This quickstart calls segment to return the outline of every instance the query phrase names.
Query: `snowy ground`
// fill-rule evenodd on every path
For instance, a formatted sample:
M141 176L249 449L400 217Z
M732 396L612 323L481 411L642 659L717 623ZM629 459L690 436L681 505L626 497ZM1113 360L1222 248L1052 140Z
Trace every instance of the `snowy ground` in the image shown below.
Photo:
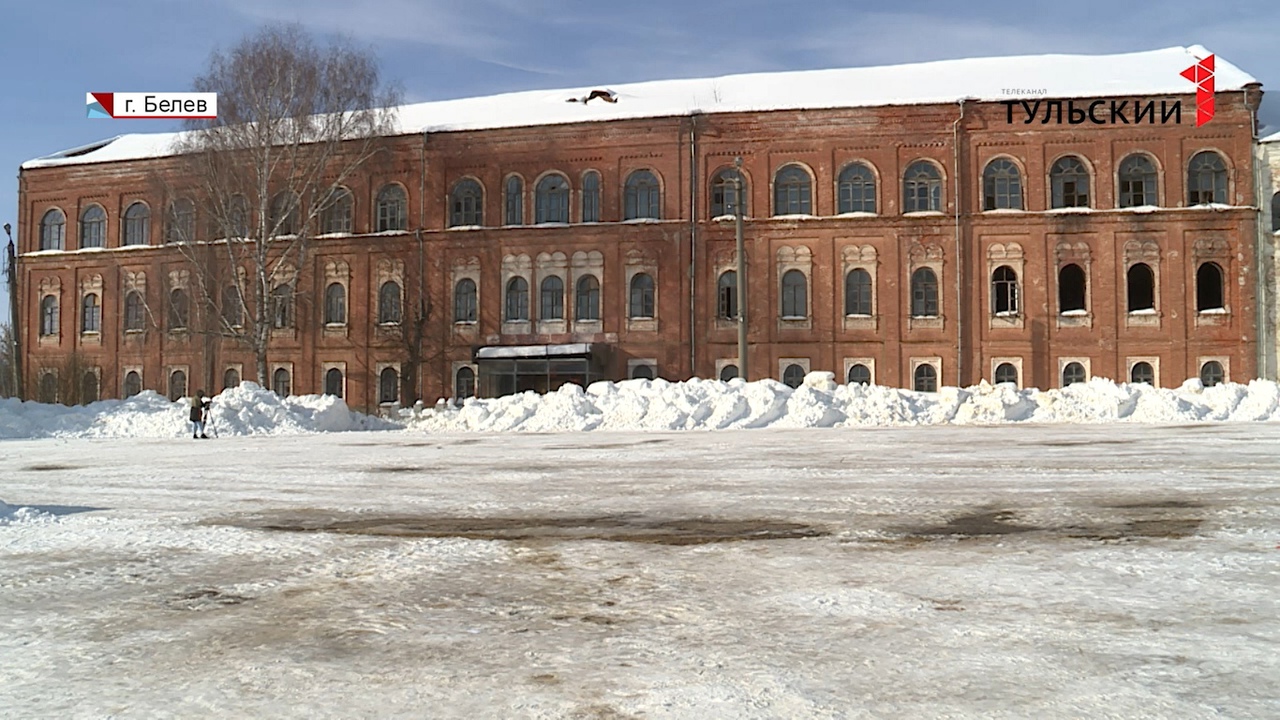
M523 434L380 432L186 439L43 439L0 442L0 589L0 717L860 718L1259 718L1280 716L1280 424L1117 425L1038 425Z

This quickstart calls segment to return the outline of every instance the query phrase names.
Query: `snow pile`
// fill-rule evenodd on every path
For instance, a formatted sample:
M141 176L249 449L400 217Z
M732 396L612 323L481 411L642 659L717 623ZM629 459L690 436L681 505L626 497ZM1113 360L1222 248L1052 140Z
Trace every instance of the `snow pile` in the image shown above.
M46 524L55 521L55 515L30 507L10 505L0 500L0 526L16 524Z
M600 430L692 430L1019 423L1064 423L1240 421L1280 421L1280 385L1263 380L1205 388L1195 379L1176 389L1161 389L1142 384L1120 384L1097 378L1062 389L1043 391L983 383L969 388L944 387L938 393L920 393L891 387L837 384L830 372L813 372L794 390L777 381L641 380L596 383L585 389L571 384L545 396L529 393L494 399L469 399L459 407L443 403L434 408L401 410L399 424L350 410L340 398L322 395L280 397L251 382L213 398L210 436L267 435L399 429L422 432L554 432ZM149 390L126 400L107 400L76 408L0 399L0 438L67 438L182 437L190 432L187 402L172 402Z
M635 380L596 383L585 389L571 384L545 396L530 393L494 399L469 399L460 408L442 404L433 409L403 411L401 417L409 429L437 432L476 431L690 430L963 424L1038 423L1097 423L1118 422L1167 423L1197 421L1280 421L1280 389L1275 382L1256 380L1244 385L1229 383L1206 389L1195 379L1176 389L1161 389L1142 384L1120 384L1097 378L1062 389L1043 391L983 383L969 388L942 388L938 393L920 393L891 387L837 384L830 372L814 372L795 390L773 380L747 382Z
M188 401L172 402L152 390L124 400L106 400L83 406L70 407L6 399L0 400L0 438L87 437L96 438L147 437L181 437L191 432ZM282 398L254 383L246 382L213 398L209 434L214 435L264 435L392 429L394 424L349 410L341 398L319 395L297 396Z

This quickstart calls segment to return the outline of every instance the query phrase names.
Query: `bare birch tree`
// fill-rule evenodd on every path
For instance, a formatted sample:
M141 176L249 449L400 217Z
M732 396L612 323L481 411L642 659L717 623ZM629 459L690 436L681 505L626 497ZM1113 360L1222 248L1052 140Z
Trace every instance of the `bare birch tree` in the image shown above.
M176 182L189 194L166 211L166 239L179 245L194 269L190 290L206 312L202 313L216 334L241 340L255 355L257 382L268 386L268 353L273 330L294 327L300 279L307 271L309 244L343 185L384 149L384 139L394 132L399 91L383 82L373 55L342 43L320 46L297 26L271 26L240 42L228 52L214 52L205 73L194 80L194 91L218 93L218 118L192 121L175 142L174 153L180 158ZM204 232L218 241L211 243L190 242ZM196 216L207 221L197 229Z

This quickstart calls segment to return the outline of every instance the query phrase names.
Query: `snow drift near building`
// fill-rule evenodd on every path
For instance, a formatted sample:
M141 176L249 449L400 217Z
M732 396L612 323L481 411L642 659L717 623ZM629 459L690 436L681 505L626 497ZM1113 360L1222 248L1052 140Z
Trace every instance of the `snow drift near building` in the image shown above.
M1118 384L1102 378L1050 391L984 384L964 389L945 387L936 393L920 393L891 387L837 384L830 372L813 372L794 390L774 380L721 382L696 379L675 383L659 379L596 383L585 389L571 385L542 397L532 393L495 399L470 399L460 408L443 406L423 411L406 411L402 416L408 428L435 431L701 430L776 427L780 428L1009 423L1100 423L1120 421L1159 423L1195 421L1256 421L1280 419L1280 387L1269 380L1204 388L1198 380L1189 380L1179 389L1161 389L1142 384Z
M165 437L190 436L189 406L186 401L172 402L152 390L124 400L108 400L72 407L6 399L0 400L0 438L86 437L90 438ZM340 398L324 395L294 396L283 398L250 381L216 395L211 408L211 430L218 435L263 435L394 429L398 425L350 410Z
M1050 391L985 384L963 389L946 387L935 393L920 393L891 387L836 384L830 372L813 372L794 390L777 381L639 380L594 383L586 389L571 384L545 396L529 393L493 399L469 399L459 407L447 404L402 410L396 423L350 410L340 398L322 395L280 397L251 382L213 398L212 429L219 436L391 430L418 432L556 432L593 430L644 431L1016 423L1063 423L1241 421L1280 421L1280 385L1263 380L1205 388L1195 379L1176 389L1160 389L1141 384L1119 384L1101 378ZM0 399L0 438L86 437L93 438L183 438L190 433L187 402L172 402L150 390L127 400L106 400L77 408Z

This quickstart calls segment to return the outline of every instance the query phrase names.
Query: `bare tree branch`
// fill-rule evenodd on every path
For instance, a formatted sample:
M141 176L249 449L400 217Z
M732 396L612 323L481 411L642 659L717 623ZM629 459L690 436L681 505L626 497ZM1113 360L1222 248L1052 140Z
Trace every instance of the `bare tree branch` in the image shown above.
M384 139L394 132L399 93L382 82L375 58L342 42L322 47L297 26L270 26L224 53L214 52L206 72L194 80L194 90L218 93L218 119L191 121L172 149L183 165L177 180L209 221L213 252L176 237L198 278L193 284L208 318L208 331L243 341L255 355L257 382L267 384L267 357L273 328L297 316L282 306L296 307L313 235L326 231L320 225L338 190L385 148ZM235 296L242 318L229 317L224 293Z

